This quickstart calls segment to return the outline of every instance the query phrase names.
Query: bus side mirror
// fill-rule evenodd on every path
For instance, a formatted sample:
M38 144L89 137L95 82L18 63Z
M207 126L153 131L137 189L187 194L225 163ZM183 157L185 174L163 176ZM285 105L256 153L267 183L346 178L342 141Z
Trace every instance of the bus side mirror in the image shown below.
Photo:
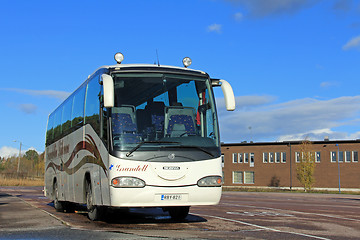
M232 87L231 86L227 81L220 79L211 79L212 81L212 86L221 86L222 91L223 91L225 102L225 104L227 111L234 111L235 109L235 99Z
M104 102L104 106L105 108L109 108L114 107L114 84L113 80L111 76L106 74L102 74L101 77L101 81L103 84Z

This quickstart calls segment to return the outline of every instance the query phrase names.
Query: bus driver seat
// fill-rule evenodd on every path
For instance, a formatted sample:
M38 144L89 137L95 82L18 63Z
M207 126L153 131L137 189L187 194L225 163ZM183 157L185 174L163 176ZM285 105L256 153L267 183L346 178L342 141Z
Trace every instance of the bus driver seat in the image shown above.
M119 107L116 107L112 109L112 125L114 145L118 145L122 143L136 143L140 142L140 137L138 133L137 135L137 128L134 110L136 109L132 106L123 106Z

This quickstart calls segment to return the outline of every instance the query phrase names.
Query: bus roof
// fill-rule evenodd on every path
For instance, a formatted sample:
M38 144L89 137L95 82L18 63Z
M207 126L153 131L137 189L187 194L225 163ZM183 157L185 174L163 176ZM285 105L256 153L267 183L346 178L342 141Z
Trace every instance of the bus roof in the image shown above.
M87 77L89 78L93 75L98 71L102 69L106 69L114 71L129 70L153 71L172 70L176 72L182 72L183 74L187 72L190 74L194 74L206 76L208 75L207 73L199 70L190 69L190 68L181 67L165 65L145 64L117 64L113 65L106 65L99 68L93 73Z

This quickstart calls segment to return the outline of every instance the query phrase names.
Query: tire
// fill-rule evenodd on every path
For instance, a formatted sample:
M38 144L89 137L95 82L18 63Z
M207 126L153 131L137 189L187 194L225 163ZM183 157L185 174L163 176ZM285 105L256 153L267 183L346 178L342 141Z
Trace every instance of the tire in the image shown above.
M185 219L188 215L190 207L186 206L182 206L178 207L172 207L168 209L169 213L169 214L173 220L177 221L181 221Z
M56 181L55 180L53 187L53 194L54 208L55 208L57 212L63 212L64 210L64 202L60 201L59 200L58 198L59 194L58 189L58 185Z
M88 214L88 218L93 221L96 221L101 219L103 214L103 209L99 206L94 205L93 202L93 196L91 184L90 182L87 182L86 189L86 201Z

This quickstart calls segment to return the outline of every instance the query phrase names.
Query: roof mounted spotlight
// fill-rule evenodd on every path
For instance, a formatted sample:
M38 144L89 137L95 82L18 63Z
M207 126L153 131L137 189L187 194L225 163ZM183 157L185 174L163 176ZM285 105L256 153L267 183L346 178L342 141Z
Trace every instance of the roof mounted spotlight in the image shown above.
M119 52L115 54L114 59L116 60L117 64L121 64L124 59L124 55L121 53Z
M192 62L191 58L187 57L185 57L185 59L184 57L182 61L185 68L189 67L192 63Z

